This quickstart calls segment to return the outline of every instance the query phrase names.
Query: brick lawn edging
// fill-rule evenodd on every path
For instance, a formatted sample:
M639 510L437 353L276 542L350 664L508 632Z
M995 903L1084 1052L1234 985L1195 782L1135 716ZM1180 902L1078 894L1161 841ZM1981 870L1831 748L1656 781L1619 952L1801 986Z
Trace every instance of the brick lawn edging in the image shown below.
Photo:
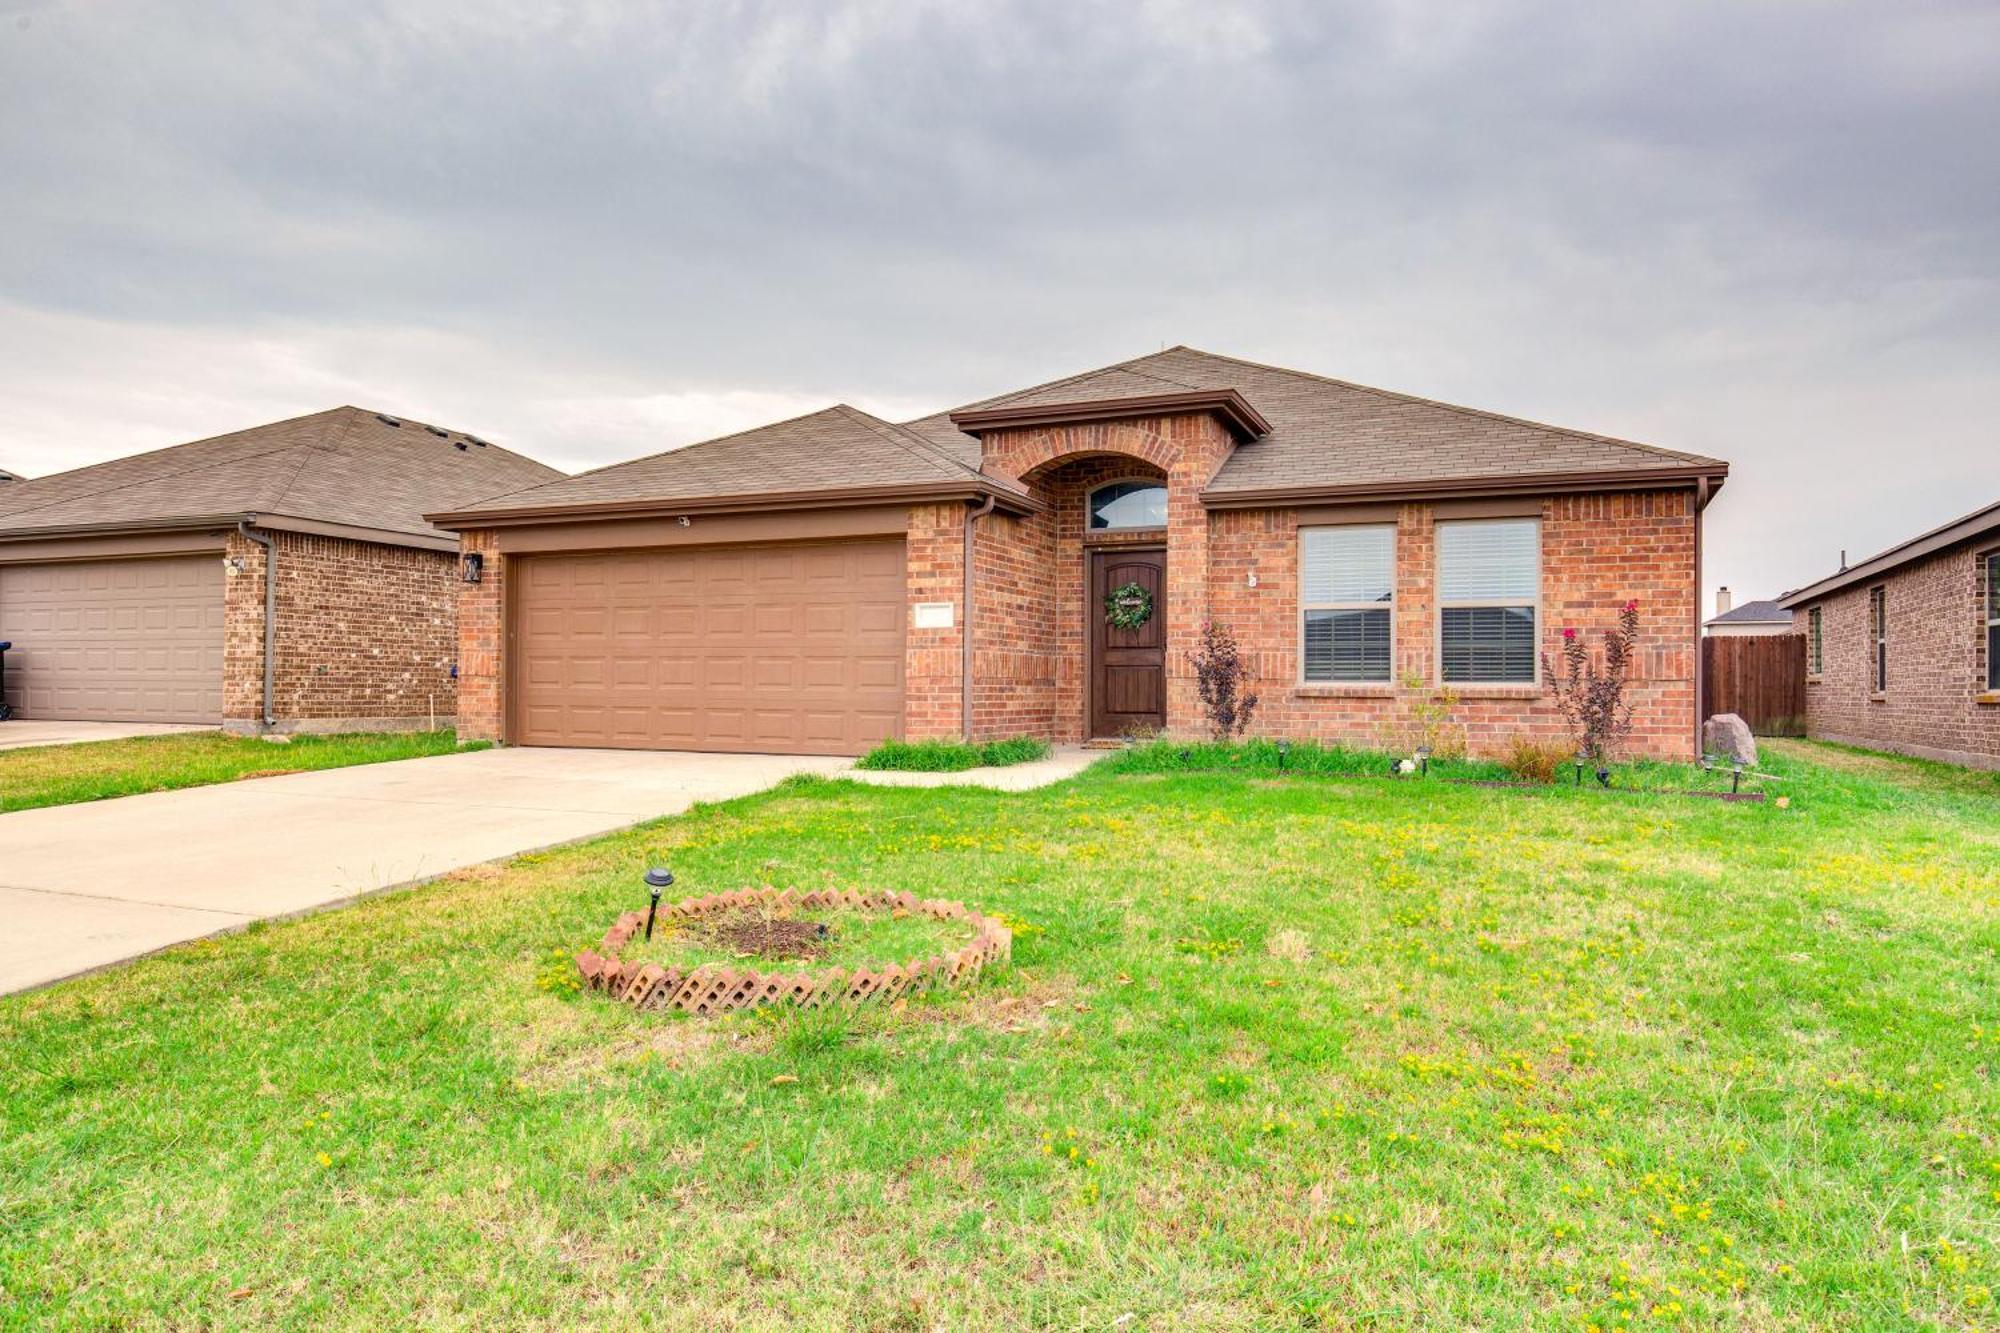
M623 913L603 938L604 955L585 949L575 957L584 985L640 1010L669 1010L709 1017L773 1002L810 1010L834 1003L892 1002L905 994L930 989L956 989L973 984L988 964L1011 958L1011 931L997 919L976 913L957 901L920 899L909 893L822 890L803 893L766 888L687 899L659 910L659 920L676 921L747 907L852 909L919 913L944 920L966 920L975 927L974 940L954 952L877 967L793 973L743 971L717 964L703 964L685 972L655 963L624 962L615 956L644 925L644 912Z

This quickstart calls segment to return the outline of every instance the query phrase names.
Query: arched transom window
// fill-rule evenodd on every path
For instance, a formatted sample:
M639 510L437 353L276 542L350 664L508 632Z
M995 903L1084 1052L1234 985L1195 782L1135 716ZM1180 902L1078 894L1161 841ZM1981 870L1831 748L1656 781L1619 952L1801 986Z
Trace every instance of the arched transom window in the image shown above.
M1158 528L1167 526L1167 488L1162 482L1128 480L1110 483L1094 490L1088 499L1089 528L1093 530Z

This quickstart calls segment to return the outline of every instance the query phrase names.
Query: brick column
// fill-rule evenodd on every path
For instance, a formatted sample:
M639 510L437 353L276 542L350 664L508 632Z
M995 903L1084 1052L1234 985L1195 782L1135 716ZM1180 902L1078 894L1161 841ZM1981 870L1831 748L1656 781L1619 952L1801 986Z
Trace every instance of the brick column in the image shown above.
M911 506L906 549L907 602L906 619L904 737L913 740L958 737L962 732L963 560L965 505L954 503ZM918 629L911 607L920 602L949 603L954 607L950 628Z
M468 530L461 534L461 553L480 553L485 561L479 584L457 583L458 647L457 731L461 740L504 740L505 695L504 662L506 559L498 550L496 534L490 530Z

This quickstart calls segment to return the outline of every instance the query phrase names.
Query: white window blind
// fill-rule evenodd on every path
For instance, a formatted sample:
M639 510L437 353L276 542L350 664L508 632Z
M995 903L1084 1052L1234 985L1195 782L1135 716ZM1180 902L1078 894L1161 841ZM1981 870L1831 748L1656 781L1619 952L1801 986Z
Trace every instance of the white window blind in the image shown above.
M1370 525L1302 529L1300 533L1302 676L1308 682L1350 682L1385 681L1391 678L1393 651L1392 611L1395 570L1395 527Z
M2000 551L1986 556L1986 593L1987 661L1986 686L1989 691L2000 691Z
M1441 677L1445 682L1531 684L1536 681L1536 629L1540 588L1540 524L1538 519L1506 519L1439 523L1436 529L1440 623Z

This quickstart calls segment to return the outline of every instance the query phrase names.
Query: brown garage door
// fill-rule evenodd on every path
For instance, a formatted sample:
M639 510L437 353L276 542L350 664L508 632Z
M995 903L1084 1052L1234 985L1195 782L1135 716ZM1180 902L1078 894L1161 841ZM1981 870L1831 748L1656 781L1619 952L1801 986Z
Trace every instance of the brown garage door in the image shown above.
M896 539L530 556L513 564L516 684L514 740L521 744L831 754L859 753L899 733L903 705L904 543Z
M6 663L6 690L19 715L27 718L204 723L219 724L222 718L223 650L223 568L219 554L0 566L0 641L13 641Z

